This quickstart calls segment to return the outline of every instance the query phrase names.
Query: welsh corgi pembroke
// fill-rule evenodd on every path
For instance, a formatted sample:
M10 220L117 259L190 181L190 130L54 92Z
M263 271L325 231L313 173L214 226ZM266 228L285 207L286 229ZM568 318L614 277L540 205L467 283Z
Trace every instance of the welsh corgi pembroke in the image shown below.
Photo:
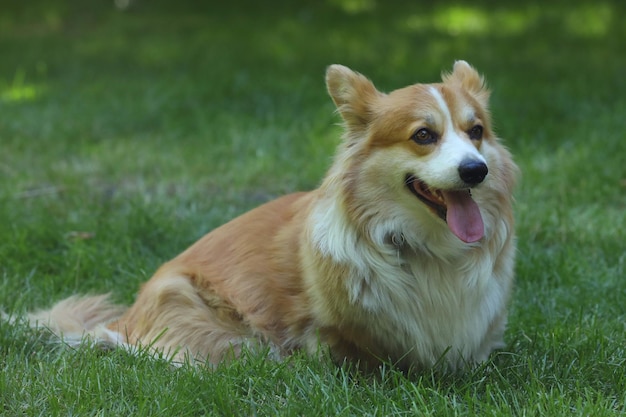
M327 350L336 363L347 361L369 370L390 363L401 369L426 369L438 364L451 371L486 360L493 350L502 346L514 273L515 240L512 193L518 169L494 132L488 107L489 93L480 74L466 62L457 60L451 73L442 75L442 83L412 85L386 94L377 90L370 80L342 65L331 65L326 72L326 87L343 121L344 134L331 167L317 190L288 195L258 207L212 231L174 259L164 264L141 288L134 305L127 309L113 304L107 296L75 296L27 317L30 325L50 328L67 342L99 341L134 348L143 345L177 360L214 364L236 357L245 349L258 346L280 358L300 348L312 354Z

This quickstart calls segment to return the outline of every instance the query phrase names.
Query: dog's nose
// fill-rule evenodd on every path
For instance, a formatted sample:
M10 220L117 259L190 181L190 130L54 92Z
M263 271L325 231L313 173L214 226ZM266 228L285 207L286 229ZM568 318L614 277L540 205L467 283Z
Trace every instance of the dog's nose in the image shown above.
M488 167L484 162L477 160L472 159L468 159L461 162L458 168L459 175L462 180L467 184L471 186L477 185L483 181L486 176L488 172Z

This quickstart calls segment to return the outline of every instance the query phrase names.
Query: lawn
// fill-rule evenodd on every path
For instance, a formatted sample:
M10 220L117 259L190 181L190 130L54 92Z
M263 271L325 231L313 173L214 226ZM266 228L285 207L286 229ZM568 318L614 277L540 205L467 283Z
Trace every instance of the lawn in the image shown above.
M73 349L55 343L48 334L0 321L0 415L63 415L435 415L624 415L626 410L626 36L624 2L518 2L509 6L490 0L453 2L350 0L260 2L128 1L29 0L2 7L0 26L0 307L13 316L73 294L111 292L118 302L131 303L138 288L161 263L173 257L206 232L253 207L287 192L316 188L340 138L338 119L322 81L326 65L340 62L368 75L384 91L416 82L432 82L457 59L466 59L484 73L492 90L492 110L497 130L514 155L523 175L516 192L518 243L517 281L506 337L507 346L486 364L458 377L429 373L407 376L389 368L374 376L353 375L346 369L301 354L278 364L254 355L212 371L202 368L173 368L165 361L113 350Z

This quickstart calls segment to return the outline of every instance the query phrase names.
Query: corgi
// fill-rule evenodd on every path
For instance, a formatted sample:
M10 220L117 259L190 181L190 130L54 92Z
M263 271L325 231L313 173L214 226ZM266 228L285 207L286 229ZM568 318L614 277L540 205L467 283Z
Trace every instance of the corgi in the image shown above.
M134 304L128 308L113 305L108 296L75 296L27 317L32 326L48 327L70 344L89 340L134 348L145 346L174 360L218 364L238 356L244 348L261 347L280 359L300 348L314 355L323 347L339 365L347 361L368 370L390 363L403 370L428 369L440 363L445 369L458 370L486 360L493 350L502 347L514 275L515 241L512 193L518 171L511 156L494 133L488 108L489 92L481 75L465 61L456 61L451 73L443 74L441 83L411 85L388 93L380 92L368 78L342 65L331 65L326 72L326 87L342 119L345 132L333 162L318 189L288 195L267 203L213 230L174 259L164 264L141 288Z

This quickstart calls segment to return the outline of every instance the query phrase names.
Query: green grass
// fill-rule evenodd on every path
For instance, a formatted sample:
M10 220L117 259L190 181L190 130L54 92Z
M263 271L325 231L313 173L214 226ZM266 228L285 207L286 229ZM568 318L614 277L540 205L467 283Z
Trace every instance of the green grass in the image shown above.
M485 365L462 376L403 375L389 368L376 377L350 374L349 370L300 355L278 364L253 356L215 370L180 368L122 351L74 350L55 344L47 334L0 322L0 415L556 415L605 416L626 414L626 163L626 71L624 5L619 2L527 2L509 6L490 0L457 3L348 0L286 2L270 7L262 2L245 1L217 7L208 2L135 1L126 10L115 9L113 1L29 1L3 6L0 29L0 307L14 315L76 293L113 291L116 300L130 304L138 287L160 265L214 227L263 202L290 191L315 188L327 168L340 132L322 80L326 65L341 62L370 76L380 88L388 90L418 81L432 82L457 59L467 59L485 74L493 91L492 108L498 131L513 152L524 174L516 193L519 242L516 291L512 303L506 348Z

